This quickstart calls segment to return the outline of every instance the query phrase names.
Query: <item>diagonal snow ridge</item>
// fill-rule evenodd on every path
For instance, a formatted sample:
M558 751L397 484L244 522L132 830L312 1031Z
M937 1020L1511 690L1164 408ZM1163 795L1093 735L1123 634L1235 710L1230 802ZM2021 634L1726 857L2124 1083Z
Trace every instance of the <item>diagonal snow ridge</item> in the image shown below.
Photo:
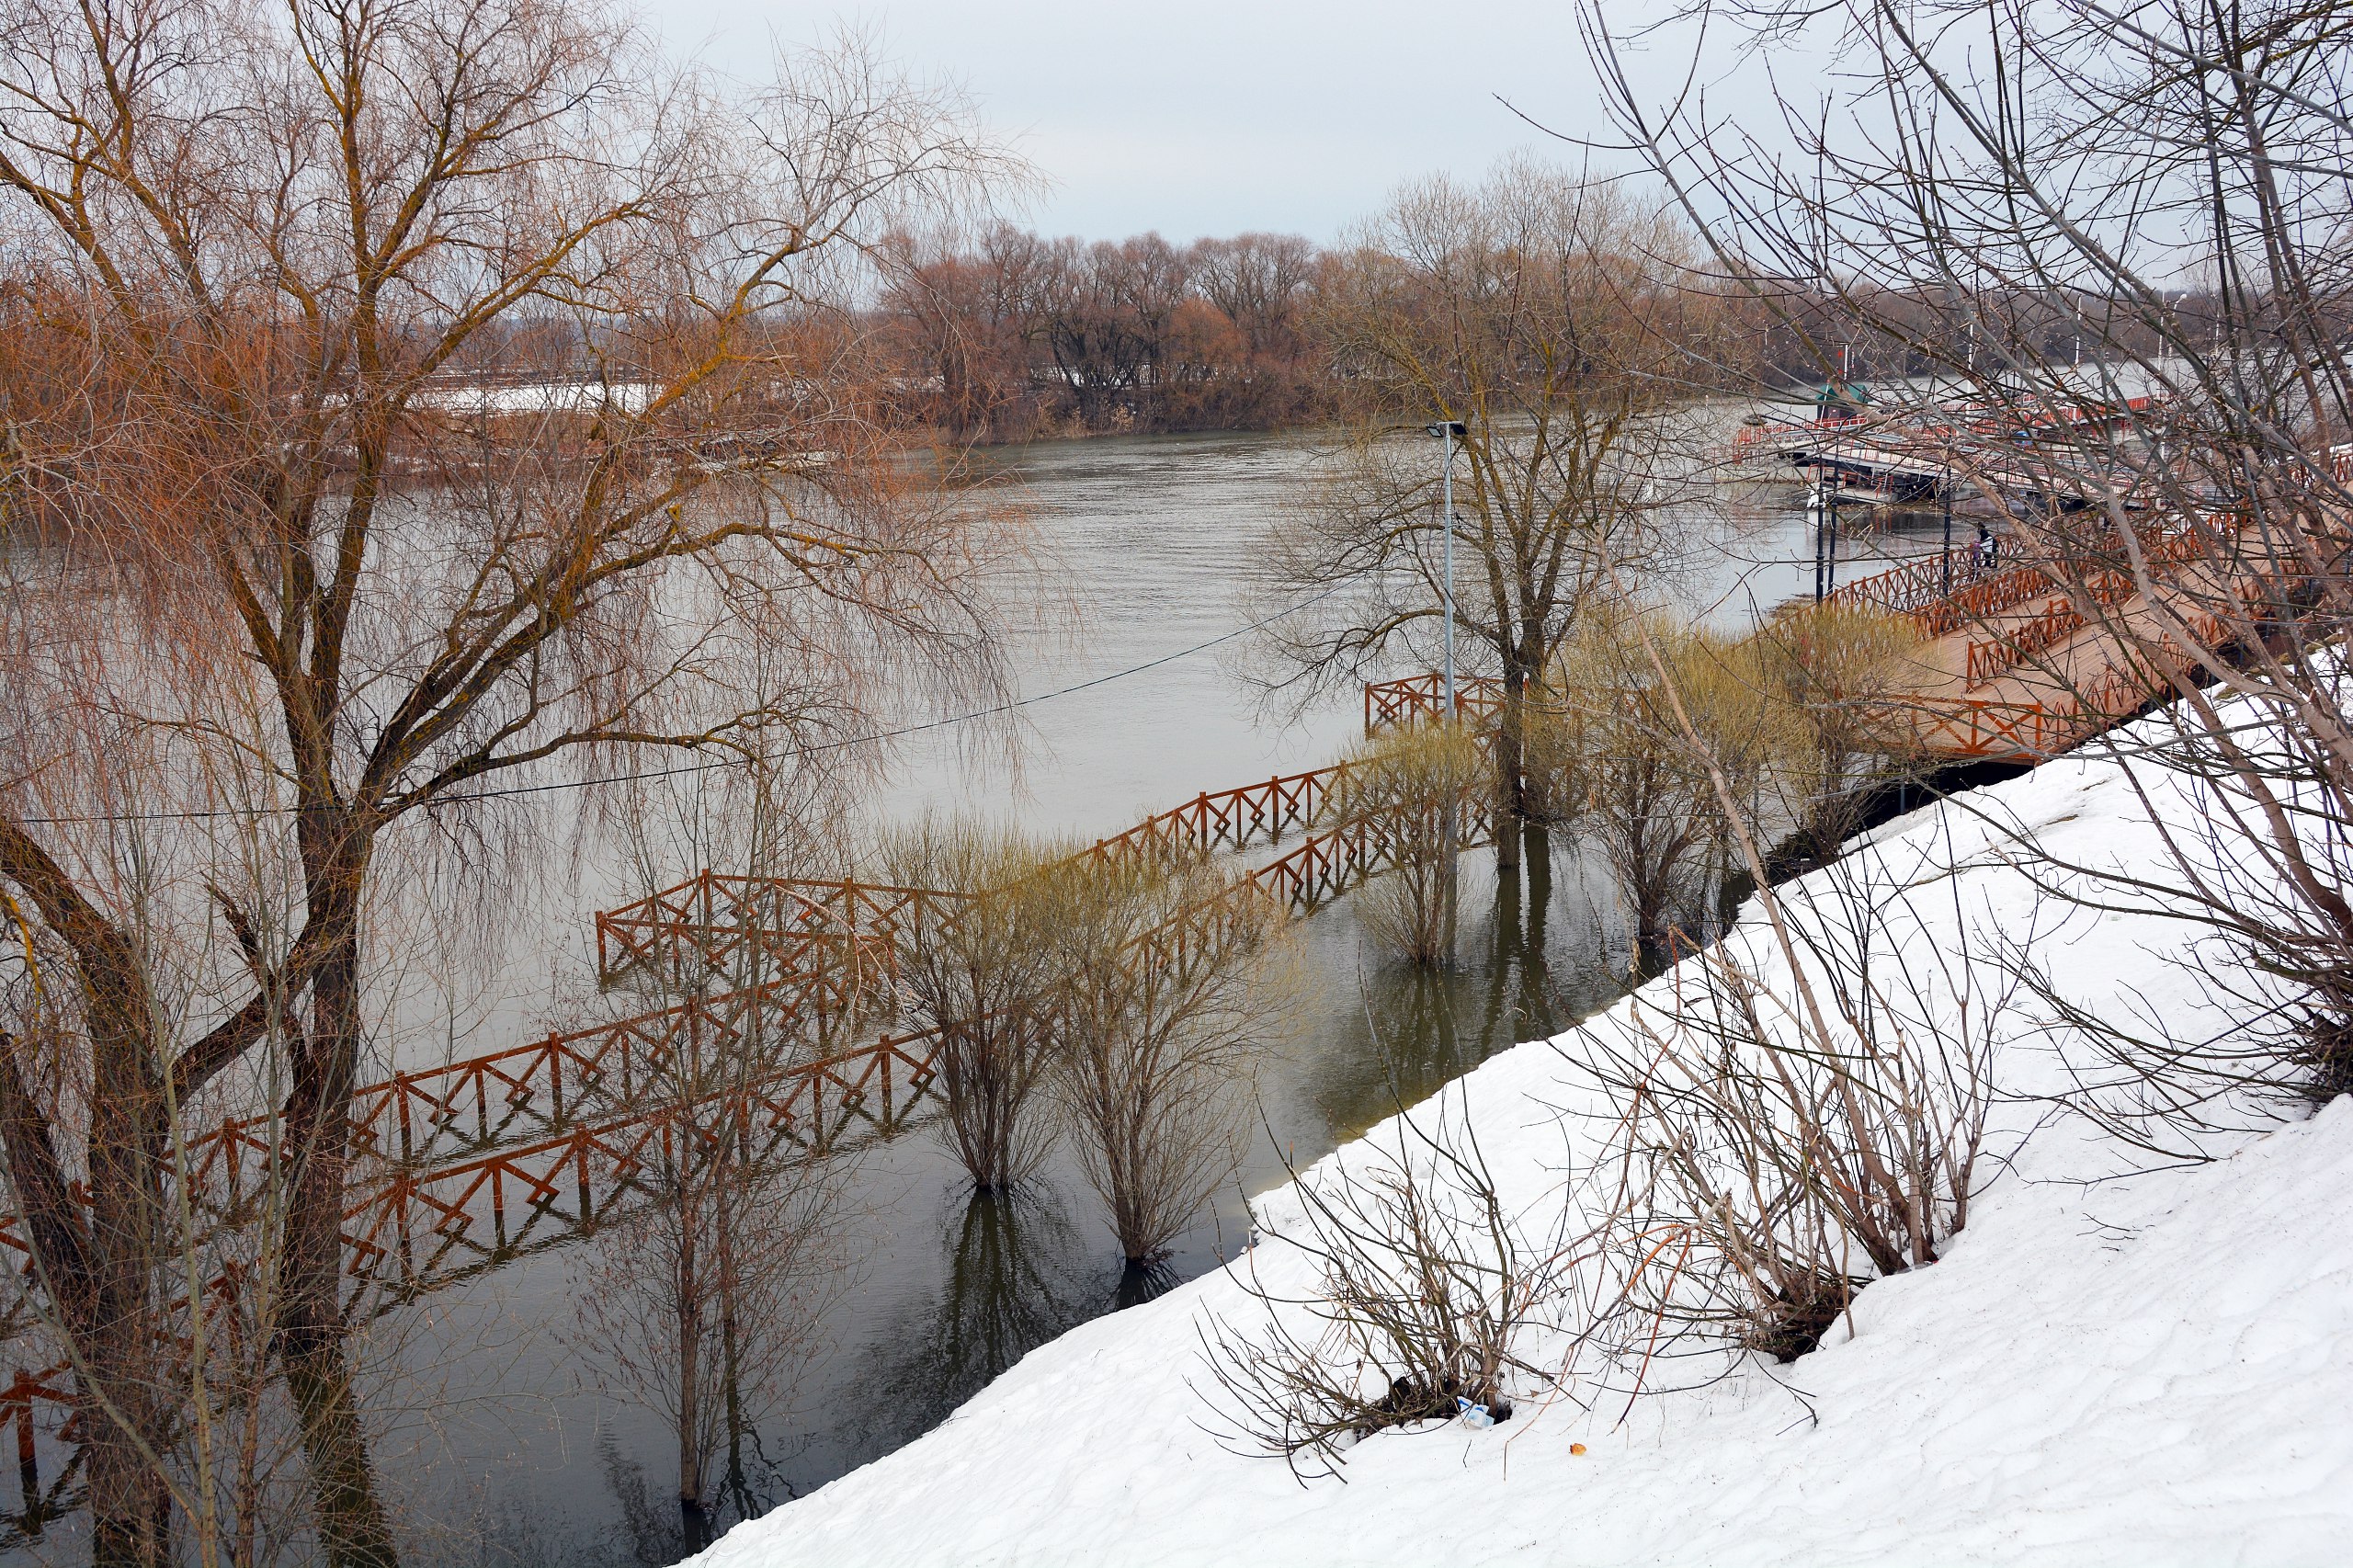
M1349 1450L1344 1481L1299 1485L1279 1460L1227 1453L1210 1434L1197 1325L1261 1312L1229 1266L1148 1304L1087 1324L1033 1353L924 1438L725 1536L698 1562L706 1567L1255 1564L2029 1564L2068 1568L2339 1564L2353 1545L2353 1099L2239 1142L2225 1159L2148 1171L2120 1147L2033 1099L2061 1081L2051 1039L2025 1026L2001 1045L1997 1150L2015 1150L1938 1265L1870 1285L1824 1348L1785 1368L1746 1363L1706 1387L1579 1408L1565 1398L1483 1432L1449 1426L1376 1436ZM2077 1003L2189 1028L2215 1006L2183 963L2188 929L2154 915L2056 907L2018 862L2021 834L2079 865L2156 871L2156 832L2116 763L2076 756L1878 829L1849 853L1876 858L1911 928L1961 953L1987 933L2023 938ZM1449 1112L1470 1116L1498 1182L1533 1230L1567 1200L1576 1094L1555 1042L1535 1041L1499 1055L1449 1088ZM1256 1203L1265 1237L1250 1260L1268 1284L1304 1285L1304 1260L1280 1238L1300 1214L1296 1196L1281 1188ZM1334 1182L1379 1166L1399 1144L1393 1122L1323 1160L1302 1179ZM1779 962L1750 920L1731 935L1769 979ZM2193 790L2150 790L2161 812L2194 810ZM1630 1028L1624 1003L1581 1028Z

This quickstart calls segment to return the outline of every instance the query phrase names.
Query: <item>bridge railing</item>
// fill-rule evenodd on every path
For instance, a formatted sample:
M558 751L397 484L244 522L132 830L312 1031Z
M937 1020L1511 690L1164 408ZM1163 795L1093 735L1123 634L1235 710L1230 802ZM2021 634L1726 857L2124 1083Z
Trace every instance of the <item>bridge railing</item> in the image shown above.
M1217 791L1205 791L1190 801L1148 818L1120 834L1097 841L1080 856L1117 861L1166 858L1174 852L1206 852L1219 847L1242 848L1260 841L1270 843L1319 821L1327 811L1332 794L1355 764L1346 762Z
M947 892L858 881L719 873L706 869L687 881L595 915L600 976L609 983L633 970L650 969L673 983L688 983L745 958L757 963L757 973L833 971L852 989L881 983L898 934L926 922L950 918L970 898Z
M1306 838L1281 856L1251 872L1247 880L1296 913L1309 912L1360 882L1397 865L1397 851L1406 828L1395 808L1346 817L1334 827ZM1493 833L1492 805L1484 790L1464 803L1460 829L1461 847L1472 848L1491 841Z
M646 1189L652 1174L752 1152L773 1156L783 1143L812 1153L837 1152L852 1135L888 1135L905 1125L937 1073L937 1036L929 1030L890 1035L819 1059L779 1065L628 1113L577 1124L538 1139L505 1143L467 1158L426 1166L392 1165L358 1186L346 1216L345 1254L348 1290L401 1301L564 1239L609 1217L618 1205Z
M763 967L749 972L821 975L845 994L882 988L893 975L899 937L932 922L952 921L974 895L870 883L704 873L596 916L600 970L608 981L647 967L681 984L749 956ZM1344 762L1198 796L1085 848L1076 857L1117 863L1162 862L1190 854L1273 842L1320 823L1353 764Z
M1875 609L1913 618L1925 637L1947 636L1969 624L1994 617L2040 595L2058 592L2060 585L2042 566L2028 562L1987 565L1972 551L1954 555L1922 556L1832 590L1824 602ZM2149 528L2137 530L2144 557L2153 564L2177 564L2199 553L2206 537L2197 527L2183 526L2167 528Z
M1365 732L1369 736L1391 726L1432 722L1441 717L1445 707L1443 676L1436 673L1365 684ZM1501 713L1504 698L1504 683L1494 676L1457 676L1456 707L1459 716L1474 722Z

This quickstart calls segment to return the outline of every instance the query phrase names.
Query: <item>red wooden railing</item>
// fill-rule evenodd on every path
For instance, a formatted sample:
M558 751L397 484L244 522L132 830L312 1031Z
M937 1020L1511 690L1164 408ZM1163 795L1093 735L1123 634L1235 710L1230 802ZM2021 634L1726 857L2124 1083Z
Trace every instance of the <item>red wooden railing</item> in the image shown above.
M1440 718L1445 706L1443 675L1435 673L1367 684L1365 687L1365 730L1369 736L1389 726L1430 722ZM1457 676L1455 707L1460 717L1476 722L1502 712L1505 686L1495 676Z

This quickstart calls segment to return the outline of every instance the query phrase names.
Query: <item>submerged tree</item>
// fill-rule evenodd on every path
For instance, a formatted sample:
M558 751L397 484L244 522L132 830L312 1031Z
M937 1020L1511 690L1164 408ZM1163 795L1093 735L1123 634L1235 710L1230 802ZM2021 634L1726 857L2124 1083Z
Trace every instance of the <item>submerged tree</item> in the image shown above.
M1783 744L1776 787L1779 820L1797 824L1800 855L1810 863L1826 862L1862 824L1870 785L1904 778L1920 760L1908 744L1903 695L1918 678L1918 665L1909 657L1919 648L1920 633L1909 619L1873 609L1827 603L1785 607L1764 621L1752 641L1757 676L1802 732L1802 743Z
M233 3L96 8L20 0L0 16L0 218L14 260L0 302L0 392L8 526L42 546L8 552L0 722L19 766L0 781L0 880L52 964L48 994L78 996L68 1033L20 1016L0 1057L0 1137L40 1275L81 1367L134 1367L163 1298L187 1291L163 1232L195 1108L267 1109L284 1164L273 1346L295 1404L329 1561L389 1561L393 1529L372 1493L349 1376L341 1285L354 1092L369 1062L369 928L397 892L384 881L428 812L446 827L505 785L548 785L640 747L725 762L758 735L833 756L887 680L914 675L938 689L995 687L987 567L1002 541L985 509L930 491L881 435L838 303L910 210L966 202L1007 165L956 101L897 76L859 43L781 60L770 85L744 91L660 62L624 17L524 0L303 0L270 14ZM107 1387L103 1374L79 1381L99 1562L165 1562L179 1409ZM237 935L231 953L195 964L197 1006L153 1007L153 957L194 954L216 917ZM292 895L267 904L239 862ZM755 679L747 651L791 650Z
M740 1518L760 1511L746 1452L757 1447L760 1424L785 1407L801 1373L819 1354L818 1322L845 1282L841 1240L847 1216L841 1199L849 1167L776 1136L708 1077L741 1068L723 1062L677 1074L654 1108L671 1119L675 1131L638 1179L642 1198L603 1229L581 1270L575 1300L578 1341L599 1358L617 1391L654 1409L676 1437L676 1498L689 1551L710 1544L721 1508L732 1505Z
M1733 824L1710 771L1719 770L1733 791L1733 807L1753 822L1762 820L1789 773L1794 718L1771 687L1758 640L1729 638L1650 613L1594 619L1566 643L1556 664L1534 726L1542 738L1536 751L1552 770L1547 790L1557 814L1597 844L1615 876L1639 971L1666 960L1677 933L1699 934L1712 896L1734 866ZM1640 631L1666 671L1662 677L1643 651Z
M1358 894L1361 917L1378 939L1410 962L1428 969L1452 960L1458 923L1459 854L1488 814L1477 809L1491 794L1492 778L1476 735L1461 723L1413 726L1360 746L1335 794L1334 814L1361 826L1389 868Z
M1658 513L1680 490L1680 429L1714 312L1688 266L1689 244L1677 219L1617 185L1515 162L1469 188L1443 178L1407 187L1338 262L1322 290L1315 326L1352 401L1334 470L1274 529L1268 588L1284 604L1323 608L1276 623L1277 685L1302 682L1313 690L1352 682L1402 654L1432 667L1441 633L1445 534L1438 449L1413 432L1436 420L1462 422L1456 483L1457 613L1465 667L1499 676L1503 698L1494 763L1500 824L1514 824L1529 814L1523 749L1527 696L1603 583L1605 563L1632 564L1655 553ZM1496 853L1508 865L1518 857L1518 832L1499 831Z
M901 934L896 942L899 984L915 1019L938 1034L937 1061L949 1140L977 1191L1007 1192L1034 1172L1051 1146L1052 1128L1039 1101L1054 1050L1056 1000L1068 958L1071 880L1051 869L1064 848L963 822L929 821L896 835L884 848L888 874L902 886L937 890L966 901L953 918L923 923Z
M1108 1206L1123 1256L1131 1269L1156 1264L1211 1195L1240 1165L1256 1062L1265 1042L1283 1026L1279 1001L1264 982L1279 909L1253 883L1230 882L1208 869L1090 862L1075 869L1057 1015L1056 1084L1086 1176Z

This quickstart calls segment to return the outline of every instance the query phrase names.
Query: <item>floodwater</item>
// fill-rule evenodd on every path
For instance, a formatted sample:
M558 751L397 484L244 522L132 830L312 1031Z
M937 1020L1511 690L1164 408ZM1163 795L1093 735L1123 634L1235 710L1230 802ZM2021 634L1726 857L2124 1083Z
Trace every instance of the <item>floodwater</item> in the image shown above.
M1063 1157L1019 1200L974 1200L935 1135L919 1130L868 1150L842 1180L847 1224L793 1389L759 1421L756 1440L722 1461L722 1526L785 1501L919 1436L1028 1351L1076 1324L1146 1298L1232 1256L1247 1234L1245 1199L1511 1043L1548 1034L1614 997L1628 960L1605 878L1565 846L1550 861L1500 885L1488 855L1466 856L1460 965L1434 974L1391 962L1361 931L1347 899L1310 917L1299 933L1304 1024L1277 1048L1260 1081L1263 1128L1239 1176L1152 1278L1125 1271L1099 1204ZM1061 442L991 454L1035 508L1040 535L1090 610L1084 624L1039 627L1015 647L1025 730L1018 769L938 731L906 745L870 806L879 820L957 809L1091 838L1196 794L1329 762L1361 732L1361 699L1344 693L1299 713L1261 710L1235 675L1248 638L1209 644L1243 626L1252 545L1313 463L1313 443L1300 437L1214 436ZM676 1499L676 1443L597 1345L581 1306L613 1280L590 1239L537 1255L418 1303L371 1329L363 1357L378 1475L412 1562L662 1563L686 1552ZM1681 593L1693 608L1731 622L1812 587L1802 494L1779 484L1722 489L1688 519L1696 560ZM589 960L584 915L629 884L614 867L589 862L571 869L564 896L548 898L550 934L501 947L509 986L487 1004L450 1009L453 1053L473 1055L527 1037L581 988ZM1870 557L1938 545L1932 517L1847 537L1841 576L1870 570Z

